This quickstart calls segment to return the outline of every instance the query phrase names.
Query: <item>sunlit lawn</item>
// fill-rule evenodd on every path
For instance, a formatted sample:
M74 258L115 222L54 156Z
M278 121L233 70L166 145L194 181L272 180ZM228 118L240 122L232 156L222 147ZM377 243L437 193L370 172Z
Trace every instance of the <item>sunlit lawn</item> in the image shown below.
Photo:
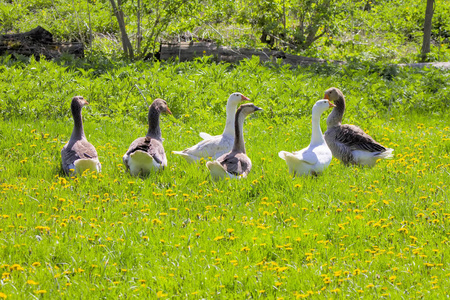
M221 133L223 125L222 115L183 115L184 123L173 117L163 117L161 123L169 164L164 171L146 178L133 178L125 172L121 159L131 141L147 132L144 122L105 121L99 122L85 118L85 130L89 141L96 146L103 166L102 174L87 173L77 178L64 177L60 172L60 149L69 138L72 128L71 119L57 120L38 119L33 122L19 119L1 123L0 200L0 297L11 299L54 298L233 298L353 297L434 298L448 297L450 283L449 244L450 209L448 200L450 138L448 121L431 115L391 117L381 115L356 123L385 145L395 149L395 159L380 162L373 168L345 167L335 160L321 177L292 178L288 173L287 167L277 154L279 150L298 151L310 142L310 117L289 117L286 123L272 123L267 112L247 119L244 126L247 151L253 162L253 168L247 180L212 182L204 161L191 165L172 153L200 141L198 132ZM87 117L93 110L83 110Z

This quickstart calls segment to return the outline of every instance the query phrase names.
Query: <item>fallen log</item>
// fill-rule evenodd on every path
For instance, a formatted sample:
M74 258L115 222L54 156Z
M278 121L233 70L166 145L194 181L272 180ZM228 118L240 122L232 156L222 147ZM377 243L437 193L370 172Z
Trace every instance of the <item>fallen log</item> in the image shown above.
M181 61L190 61L197 57L208 56L213 56L215 61L223 61L231 63L235 63L243 59L250 58L253 56L258 56L261 62L266 62L270 61L274 62L278 59L282 59L283 63L289 64L293 66L329 63L341 63L343 62L332 61L288 54L281 51L266 49L259 50L255 49L238 48L238 49L222 46L209 42L182 42L178 43L168 43L160 45L159 60L178 59Z
M39 26L27 32L15 34L0 35L0 55L13 55L18 54L26 56L30 56L34 55L38 61L42 55L47 59L58 58L64 53L72 54L76 57L84 57L84 45L81 43L58 43L53 41L53 37L51 33L43 28Z

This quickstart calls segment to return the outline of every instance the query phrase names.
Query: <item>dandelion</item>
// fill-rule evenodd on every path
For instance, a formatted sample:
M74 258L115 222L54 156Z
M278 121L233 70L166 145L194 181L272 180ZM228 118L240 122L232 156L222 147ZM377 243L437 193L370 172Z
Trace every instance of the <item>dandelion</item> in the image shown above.
M48 292L45 290L37 290L33 292L36 294L44 294Z

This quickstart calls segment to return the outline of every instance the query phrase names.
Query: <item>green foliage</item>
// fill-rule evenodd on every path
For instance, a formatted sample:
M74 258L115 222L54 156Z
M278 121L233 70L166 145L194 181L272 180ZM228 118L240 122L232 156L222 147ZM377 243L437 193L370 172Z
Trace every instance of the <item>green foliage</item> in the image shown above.
M141 57L157 52L159 42L177 40L186 37L196 39L211 39L225 45L244 47L267 47L266 41L273 47L308 56L339 60L356 59L361 61L403 63L417 61L422 41L422 31L425 9L425 1L402 0L386 1L311 0L307 1L281 0L250 1L246 0L234 1L201 1L167 0L165 1L142 1L141 16L142 40ZM111 8L109 1L89 1L73 0L55 1L42 0L26 1L19 0L0 2L0 27L3 33L26 31L40 25L53 33L58 40L71 41L81 41L87 44L90 51L103 53L115 57L121 52L119 28ZM428 57L429 61L448 61L450 57L449 46L450 0L440 0L436 2L433 23L431 52ZM137 47L137 1L127 0L123 5L128 33L134 46ZM94 41L90 44L90 30L92 30Z

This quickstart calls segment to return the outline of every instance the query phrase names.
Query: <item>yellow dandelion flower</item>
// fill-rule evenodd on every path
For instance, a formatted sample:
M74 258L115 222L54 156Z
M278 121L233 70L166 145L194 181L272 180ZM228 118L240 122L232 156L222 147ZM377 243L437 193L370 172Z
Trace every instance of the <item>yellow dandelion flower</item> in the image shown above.
M36 294L44 294L48 292L45 290L37 290L33 292Z

